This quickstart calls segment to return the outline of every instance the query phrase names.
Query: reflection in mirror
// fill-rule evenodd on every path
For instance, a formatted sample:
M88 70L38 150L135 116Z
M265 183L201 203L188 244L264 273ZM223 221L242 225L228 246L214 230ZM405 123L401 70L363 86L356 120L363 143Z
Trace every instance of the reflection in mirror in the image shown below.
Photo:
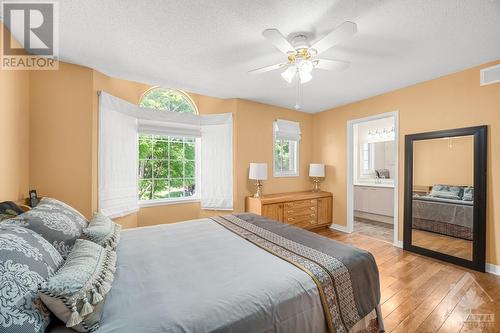
M392 179L394 172L394 140L389 141L379 142L371 142L361 143L359 149L359 172L358 179L362 181L369 179Z
M412 234L412 245L472 261L473 245L474 173L474 137L470 135L444 138L413 141Z

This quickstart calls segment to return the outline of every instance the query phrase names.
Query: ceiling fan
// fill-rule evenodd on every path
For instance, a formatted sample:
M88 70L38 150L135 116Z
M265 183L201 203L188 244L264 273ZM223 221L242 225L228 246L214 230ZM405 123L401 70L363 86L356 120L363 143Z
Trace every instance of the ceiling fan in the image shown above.
M351 21L346 21L324 37L312 45L309 44L307 35L300 33L291 38L291 42L286 39L278 29L267 29L262 32L263 36L270 41L273 45L287 56L287 61L273 65L260 68L250 71L250 73L262 73L279 69L285 68L281 75L286 82L290 84L295 80L301 84L308 82L312 79L312 70L315 68L326 70L341 70L347 68L350 63L345 61L322 59L318 58L318 55L354 35L357 31L357 25Z

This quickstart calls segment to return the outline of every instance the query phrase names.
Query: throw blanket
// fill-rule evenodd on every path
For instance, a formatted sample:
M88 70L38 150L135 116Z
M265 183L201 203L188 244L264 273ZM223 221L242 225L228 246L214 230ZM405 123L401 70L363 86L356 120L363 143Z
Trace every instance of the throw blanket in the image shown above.
M351 279L353 277L343 262L330 253L326 253L292 240L295 237L285 237L273 231L279 224L263 220L255 222L255 215L242 214L238 216L232 215L215 217L211 219L231 231L267 251L294 265L310 275L318 288L329 332L378 332L383 330L379 304L380 297L378 273L374 260L365 263L361 262L362 265L368 265L365 274L357 275L353 278L368 279L369 283L363 287L377 290L363 290L365 299L361 300L360 296L356 297ZM287 232L303 232L305 231L287 226ZM360 256L356 256L357 265L360 266ZM355 267L358 271L365 268ZM254 221L250 222L243 219Z

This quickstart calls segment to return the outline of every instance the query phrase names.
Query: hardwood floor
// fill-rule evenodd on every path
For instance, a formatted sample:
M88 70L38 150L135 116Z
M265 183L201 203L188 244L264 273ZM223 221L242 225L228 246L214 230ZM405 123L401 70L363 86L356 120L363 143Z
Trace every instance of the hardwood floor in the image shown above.
M347 234L327 229L317 230L318 234L364 249L372 253L376 260L380 274L382 310L386 332L500 332L500 276L484 273L480 273L422 256L397 248L386 242L377 240L360 234Z
M449 254L455 256L470 260L472 260L472 251L473 253L472 245L472 241L462 239L439 234L420 230L412 229L412 243L417 246L427 248L435 251Z

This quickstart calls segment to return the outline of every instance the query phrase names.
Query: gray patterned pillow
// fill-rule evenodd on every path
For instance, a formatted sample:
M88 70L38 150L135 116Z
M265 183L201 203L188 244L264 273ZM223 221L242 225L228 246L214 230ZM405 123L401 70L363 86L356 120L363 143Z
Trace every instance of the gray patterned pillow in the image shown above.
M88 222L83 215L71 207L55 199L48 198L44 198L35 208L7 221L1 222L6 224L23 226L36 232L41 235L55 247L65 259L76 241L82 234L82 229L88 226Z
M39 291L41 300L53 313L69 327L79 332L91 332L98 328L105 297L111 287L116 260L116 253L109 249L105 249L99 245L88 240L78 239L63 266L58 270L56 274L45 282Z
M474 199L474 187L465 187L464 190L462 200L467 201L473 201Z
M431 196L441 198L449 199L460 200L462 196L462 191L463 191L462 187L449 185L445 185L435 184L432 188L430 195Z
M52 276L63 263L63 259L54 247L42 237L33 231L25 228L14 226L9 226L2 223L0 229L0 331L7 333L14 332L19 333L44 332L50 320L50 313L41 301L37 293L39 286Z
M120 225L115 223L110 219L106 216L100 213L95 213L92 218L87 228L83 229L84 235L90 240L106 248L116 249L119 242L121 229Z

